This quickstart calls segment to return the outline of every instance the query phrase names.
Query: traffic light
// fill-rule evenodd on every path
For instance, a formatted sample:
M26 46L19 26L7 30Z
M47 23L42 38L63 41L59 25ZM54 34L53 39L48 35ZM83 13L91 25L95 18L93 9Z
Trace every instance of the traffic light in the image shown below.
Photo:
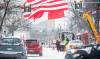
M75 5L75 9L82 9L82 1L78 2L78 3L75 1L74 0Z
M26 6L26 4L24 4L24 12L31 12L31 4Z

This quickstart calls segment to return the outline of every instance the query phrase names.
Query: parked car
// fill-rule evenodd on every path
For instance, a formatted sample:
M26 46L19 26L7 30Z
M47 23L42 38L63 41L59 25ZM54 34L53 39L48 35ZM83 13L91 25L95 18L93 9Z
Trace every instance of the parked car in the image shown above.
M72 41L68 41L70 42L68 43L66 52L65 59L73 59L73 54L79 50L79 48L80 50L83 45L81 41L79 40L70 40Z
M73 48L72 48L68 50L67 51L66 56L65 54L65 59L100 59L100 44L90 44L86 46L82 45L81 47L81 45L76 48L76 45L73 50Z
M39 56L42 56L42 46L40 42L40 41L32 39L28 40L26 40L27 52L30 54L39 54Z
M4 38L0 39L0 58L10 58L23 59L27 59L27 51L25 47L25 44L22 42L24 41L22 41L18 38L10 37L12 38L8 37L10 38Z
M75 59L100 59L100 44L91 44L87 46L84 46L84 48L80 50L79 50L75 53L73 54L74 58Z

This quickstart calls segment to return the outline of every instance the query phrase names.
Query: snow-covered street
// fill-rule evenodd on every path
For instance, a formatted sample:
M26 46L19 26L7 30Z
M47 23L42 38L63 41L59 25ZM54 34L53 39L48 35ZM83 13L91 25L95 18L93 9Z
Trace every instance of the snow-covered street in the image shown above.
M64 59L64 55L66 55L62 52L58 52L57 50L53 50L52 48L43 48L43 56L33 55L28 55L28 59Z

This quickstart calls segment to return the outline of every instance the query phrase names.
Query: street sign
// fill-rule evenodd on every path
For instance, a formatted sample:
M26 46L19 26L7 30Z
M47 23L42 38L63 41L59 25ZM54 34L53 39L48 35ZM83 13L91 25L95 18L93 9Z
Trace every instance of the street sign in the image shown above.
M82 9L82 1L78 2L78 4L75 0L74 4L75 2L75 9Z

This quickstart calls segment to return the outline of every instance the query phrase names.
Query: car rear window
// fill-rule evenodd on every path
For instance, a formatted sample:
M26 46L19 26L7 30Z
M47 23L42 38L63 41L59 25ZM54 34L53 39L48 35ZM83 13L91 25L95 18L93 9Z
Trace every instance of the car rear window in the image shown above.
M33 43L37 43L37 40L26 40L26 44Z
M16 45L17 45L21 43L20 39L18 38L3 38L0 42L0 44L5 45L13 45L11 44Z
M75 40L71 41L71 43L80 43L82 42L78 40Z

